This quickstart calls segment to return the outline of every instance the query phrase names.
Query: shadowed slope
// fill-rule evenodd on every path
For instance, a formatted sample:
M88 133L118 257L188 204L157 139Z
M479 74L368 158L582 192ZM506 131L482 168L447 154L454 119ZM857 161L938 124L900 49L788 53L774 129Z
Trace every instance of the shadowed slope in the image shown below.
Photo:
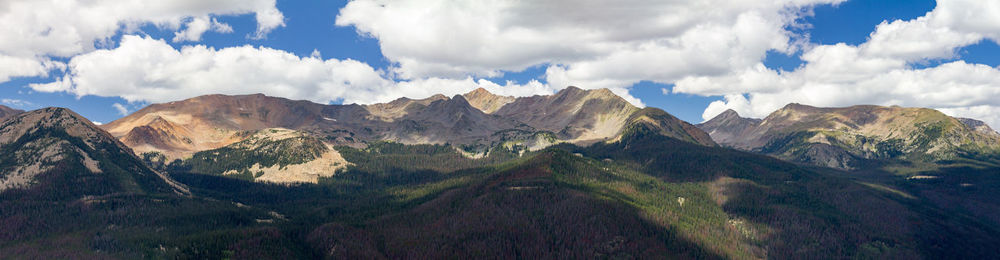
M126 147L109 134L99 129L88 120L67 109L59 108L46 108L20 114L10 118L0 124L0 190L7 196L18 197L22 196L51 199L76 199L83 196L94 196L118 193L149 193L186 192L185 188L167 177L148 168Z

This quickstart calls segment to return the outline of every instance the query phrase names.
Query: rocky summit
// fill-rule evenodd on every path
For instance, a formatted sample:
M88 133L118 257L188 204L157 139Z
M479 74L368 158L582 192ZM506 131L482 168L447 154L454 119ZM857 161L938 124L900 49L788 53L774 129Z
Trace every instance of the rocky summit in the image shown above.
M115 138L78 114L63 108L45 108L12 116L4 120L0 126L0 192L5 191L8 196L19 196L57 198L74 198L121 193L185 193L187 189L162 173L151 170L124 145Z

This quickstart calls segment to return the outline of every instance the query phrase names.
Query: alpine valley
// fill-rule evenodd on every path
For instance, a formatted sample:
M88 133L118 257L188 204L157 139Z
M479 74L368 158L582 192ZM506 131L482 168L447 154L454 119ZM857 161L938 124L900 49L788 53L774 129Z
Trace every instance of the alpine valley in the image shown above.
M28 112L0 107L0 258L134 258L341 259L514 258L676 258L687 259L840 258L887 259L994 258L1000 255L1000 164L1000 134L975 119L953 118L933 109L871 106L820 108L791 103L763 119L742 118L732 110L695 126L659 109L637 107L606 89L586 90L570 86L552 95L525 97L499 96L482 89L451 97L440 95L368 105L327 105L260 95L211 95L149 106L108 124L98 125L66 108L45 108Z

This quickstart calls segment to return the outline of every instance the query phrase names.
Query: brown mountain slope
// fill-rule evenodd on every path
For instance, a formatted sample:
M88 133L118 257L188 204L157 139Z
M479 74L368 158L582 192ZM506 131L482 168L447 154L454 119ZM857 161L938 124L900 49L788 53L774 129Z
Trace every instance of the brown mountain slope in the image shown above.
M1000 134L976 128L933 109L919 108L888 107L865 105L840 108L820 108L797 104L789 104L756 123L750 119L739 118L735 113L724 113L698 126L722 145L774 155L782 158L838 168L857 169L864 160L900 159L914 161L928 161L947 160L993 153L1000 150Z
M9 196L25 196L48 199L78 198L82 196L118 193L155 193L170 192L185 193L186 189L168 177L148 168L134 155L130 149L83 117L67 109L61 108L45 108L13 116L0 125L0 191Z
M411 99L403 97L387 103L381 103L362 106L372 115L366 119L373 120L377 120L391 122L406 116L415 110L419 110L427 106L436 101L448 100L448 97L439 94L423 99Z
M706 131L714 141L723 144L733 144L739 142L745 132L757 126L763 120L757 119L740 117L737 112L729 109L710 120L697 126Z
M424 99L401 98L388 103L365 105L326 105L259 95L228 96L210 95L174 102L152 105L102 127L139 153L153 151L163 153L172 159L189 157L196 152L220 148L241 141L260 129L283 128L307 133L333 145L365 146L367 142L386 140L410 144L456 144L471 148L473 152L483 152L495 145L513 140L538 139L538 133L546 136L542 145L531 145L535 149L559 142L585 144L614 139L625 126L633 122L639 109L606 89L588 90L570 87L553 95L516 98L498 96L481 89L452 97L437 95ZM698 130L691 127L687 131L675 117L646 117L651 120L667 120L657 123L669 129L683 129L674 137L695 142Z
M432 143L445 143L470 144L488 140L493 133L506 129L519 128L520 123L511 119L487 114L469 104L463 96L457 95L452 98L439 99L425 105L416 104L408 106L406 116L399 118L388 131L384 133L381 139L413 144ZM530 128L521 127L527 130L533 130Z
M0 105L0 121L1 121L7 117L21 113L25 112L24 111Z
M281 183L317 183L320 177L328 177L345 168L349 165L335 149L318 138L309 135L303 132L286 129L272 128L258 131L241 141L221 148L198 152L185 162L191 167L190 172L213 175L221 175L248 180ZM246 159L253 158L252 162Z
M578 144L588 144L616 137L631 115L640 110L607 89L585 90L571 86L553 95L525 97L519 98L497 110L493 114L513 119L524 123L537 129L556 133L559 138Z
M218 148L241 140L237 133L244 130L257 130L272 127L299 128L323 119L320 114L324 106L306 101L294 101L257 94L237 96L211 95L198 97L181 101L150 105L130 115L101 126L113 135L122 139L124 143L139 152L158 151L174 158L183 157L197 151Z
M510 103L515 101L517 98L510 96L502 96L491 93L483 88L478 88L463 95L466 100L474 107L488 114L493 113Z

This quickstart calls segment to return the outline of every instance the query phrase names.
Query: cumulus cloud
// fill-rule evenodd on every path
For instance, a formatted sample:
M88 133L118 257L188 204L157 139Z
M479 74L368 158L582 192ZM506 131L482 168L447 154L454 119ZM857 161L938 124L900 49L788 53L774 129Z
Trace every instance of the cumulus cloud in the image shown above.
M77 95L118 96L130 102L166 102L208 94L242 94L257 93L318 102L370 103L387 102L400 97L422 98L437 94L455 95L482 87L499 94L522 96L538 94L551 94L555 90L535 80L522 85L508 82L503 86L487 80L430 78L398 82L384 77L383 73L362 62L352 60L322 59L316 55L300 57L285 51L262 47L245 46L216 49L200 45L182 47L179 51L162 40L132 35L124 35L118 48L106 50L98 50L73 57L68 64L68 74L51 83L29 85L38 92L65 92ZM121 110L126 107L115 103L114 108Z
M231 26L227 24L218 22L215 18L203 17L196 17L198 18L193 18L185 24L185 29L179 32L175 32L175 36L172 41L174 42L191 41L195 42L200 41L203 34L210 30L220 33L231 33L233 30Z
M980 64L971 64L961 60L951 61L959 48L987 40L1000 43L1000 4L991 1L940 0L935 9L921 17L910 20L886 21L877 26L866 42L858 45L839 44L808 46L800 57L806 64L793 71L779 71L768 69L761 64L748 69L732 71L724 75L712 76L688 76L677 82L672 92L705 95L724 95L725 99L711 103L702 116L706 121L730 107L745 116L762 117L790 102L795 102L819 106L845 106L861 104L894 105L937 108L949 114L983 119L993 126L1000 126L1000 119L988 113L999 112L1000 102L996 97L1000 96L1000 69ZM930 62L941 63L935 66L915 66Z
M244 46L216 49L202 45L186 46L179 50L172 47L162 40L145 37L127 35L122 37L119 48L105 50L98 50L73 57L68 64L68 72L66 76L52 83L29 85L35 90L43 92L69 92L77 95L118 96L130 101L164 102L208 94L235 94L258 93L326 103L342 98L348 102L370 102L374 97L372 93L391 85L391 81L384 79L379 72L366 64L353 60L325 60L309 57L300 57L284 51L263 47Z
M878 25L863 44L809 45L803 36L788 31L815 5L840 3L836 0L771 1L671 1L633 0L622 2L588 1L414 1L356 0L342 9L336 20L338 26L352 26L360 33L377 39L385 57L394 62L391 75L406 79L437 77L461 79L470 76L491 77L540 65L548 66L544 78L547 84L561 88L572 84L585 88L610 88L627 97L629 87L642 80L676 85L670 92L724 97L706 108L703 118L708 119L729 108L749 116L762 117L790 102L796 102L820 106L842 106L858 104L921 106L968 114L986 109L979 106L997 107L997 68L958 61L949 62L959 48L987 40L1000 42L1000 3L993 1L963 0L940 0L934 10L917 19L886 21ZM761 62L769 50L788 54L800 52L805 65L792 71L771 70ZM929 68L922 65L943 63ZM1000 121L990 121L995 127Z
M251 37L264 37L269 31L284 25L284 17L275 5L275 0L190 0L168 1L118 0L73 1L53 0L9 0L0 3L0 36L0 70L0 83L8 81L10 77L47 76L50 70L58 68L59 64L51 62L49 57L68 57L96 49L95 43L105 42L113 36L123 31L133 31L144 25L151 24L168 29L176 30L185 27L175 38L176 41L196 41L207 30L222 32L232 31L231 27L208 17L220 15L256 14L257 30Z
M672 1L650 0L608 1L457 1L446 0L426 1L407 0L398 1L360 0L351 2L341 10L336 20L338 26L353 26L361 33L378 39L384 56L397 64L391 71L402 78L496 76L508 71L518 71L541 64L550 64L546 72L546 82L555 86L575 85L584 88L612 88L622 92L635 83L644 80L670 84L688 75L717 75L753 66L762 59L768 50L791 52L797 48L787 27L803 14L802 9L818 4L838 3L842 0L748 1Z
M32 57L22 57L10 56L0 53L0 83L8 81L13 77L43 76L47 76L50 70L66 67L64 63L54 62L48 59Z

